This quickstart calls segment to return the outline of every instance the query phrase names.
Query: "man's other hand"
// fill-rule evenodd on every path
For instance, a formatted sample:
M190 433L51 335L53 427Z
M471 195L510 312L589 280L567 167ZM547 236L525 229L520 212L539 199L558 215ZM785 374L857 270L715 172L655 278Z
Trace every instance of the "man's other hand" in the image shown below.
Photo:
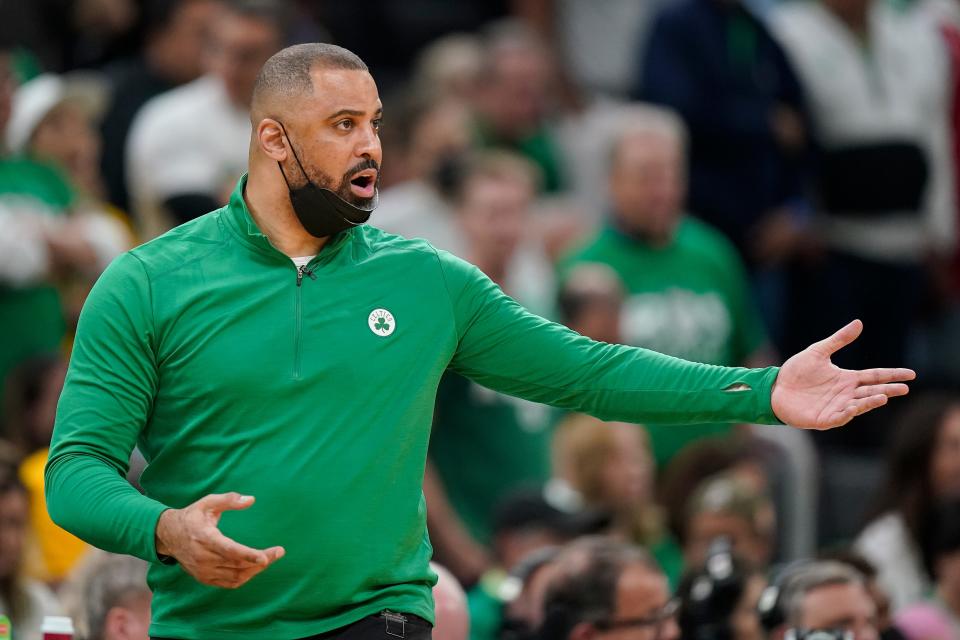
M842 369L834 365L830 359L833 353L854 341L862 333L863 325L861 321L855 320L830 337L814 344L787 360L782 367L772 390L771 403L774 413L782 422L799 428L825 430L844 425L857 416L886 404L889 398L907 394L909 389L904 382L916 378L913 370L902 368L884 368L859 371Z
M231 493L209 495L182 509L169 509L162 513L156 528L156 542L157 554L174 557L186 572L203 584L226 588L238 588L284 555L285 550L279 546L261 550L248 547L238 543L223 535L217 527L223 512L227 510L240 510L248 508L254 503L254 497Z

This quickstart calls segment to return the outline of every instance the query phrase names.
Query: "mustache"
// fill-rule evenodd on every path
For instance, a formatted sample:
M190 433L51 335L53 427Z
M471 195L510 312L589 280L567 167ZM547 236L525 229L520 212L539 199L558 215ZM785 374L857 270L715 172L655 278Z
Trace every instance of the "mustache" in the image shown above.
M377 181L379 184L380 174L379 163L371 158L360 162L345 173L341 182L349 182L349 179L357 173L369 169L373 169L377 171Z

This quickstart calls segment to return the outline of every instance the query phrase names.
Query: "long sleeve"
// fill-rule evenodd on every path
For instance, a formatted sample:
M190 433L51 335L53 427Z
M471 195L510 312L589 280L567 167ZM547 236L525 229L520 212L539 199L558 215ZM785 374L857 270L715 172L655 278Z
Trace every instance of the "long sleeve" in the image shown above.
M154 332L149 280L138 258L126 253L111 264L91 291L80 318L76 341L58 410L49 459L45 471L45 490L48 510L53 520L60 526L96 546L109 551L130 554L156 563L155 525L166 506L141 494L125 480L129 457L151 411L158 379L153 347Z
M770 392L779 369L729 368L693 363L639 348L596 342L530 313L506 295L477 268L445 252L438 252L460 341L450 364L454 370L494 390L534 401L587 413L606 420L661 423L745 422L779 424L770 406Z

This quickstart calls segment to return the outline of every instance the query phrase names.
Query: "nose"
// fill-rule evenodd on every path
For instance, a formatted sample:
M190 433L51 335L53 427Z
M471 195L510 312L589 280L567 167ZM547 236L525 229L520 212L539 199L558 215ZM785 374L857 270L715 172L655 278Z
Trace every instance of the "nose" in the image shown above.
M375 159L379 164L381 157L381 143L378 133L371 123L365 127L359 137L355 150L356 155L365 159Z

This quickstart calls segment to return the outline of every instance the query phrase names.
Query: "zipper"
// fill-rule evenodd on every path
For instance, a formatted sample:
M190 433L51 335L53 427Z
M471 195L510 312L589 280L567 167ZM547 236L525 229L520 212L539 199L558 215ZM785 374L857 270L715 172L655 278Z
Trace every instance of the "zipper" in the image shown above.
M302 282L305 275L315 281L317 277L308 265L301 265L297 267L296 286L296 307L295 330L295 348L294 371L294 378L299 380L301 373L301 359L302 341L301 337L302 329Z

